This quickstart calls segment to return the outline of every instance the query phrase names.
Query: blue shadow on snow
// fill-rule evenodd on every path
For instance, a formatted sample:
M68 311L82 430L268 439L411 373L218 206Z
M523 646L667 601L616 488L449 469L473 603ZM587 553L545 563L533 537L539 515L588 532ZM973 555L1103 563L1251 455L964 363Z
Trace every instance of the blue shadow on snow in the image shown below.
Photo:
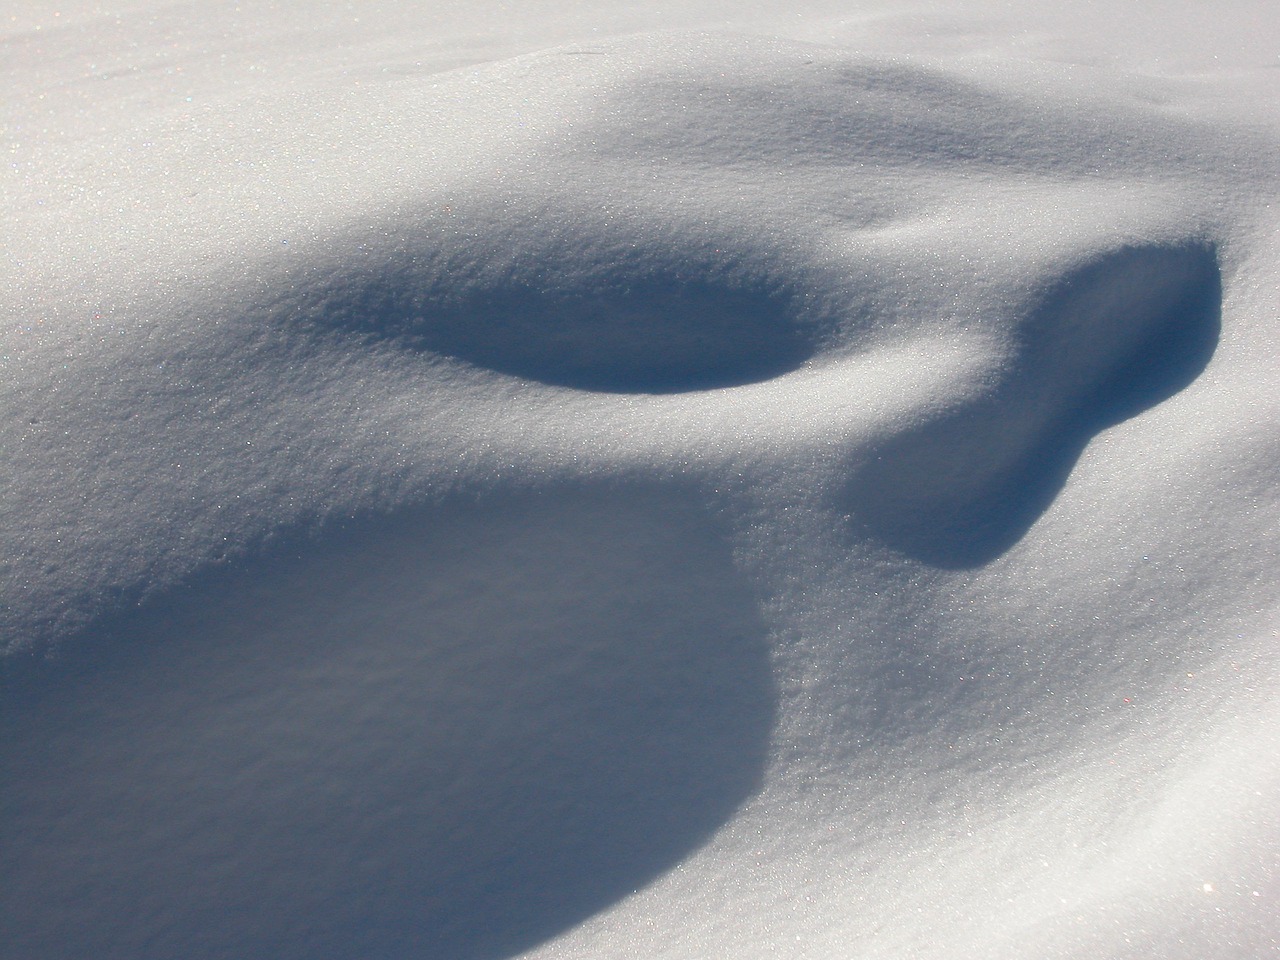
M90 630L51 661L8 662L3 678L3 768L4 956L90 960L235 957L241 960L340 960L400 957L494 960L532 948L649 882L700 846L759 787L777 699L756 600L735 571L724 531L690 490L599 484L463 500L288 537Z
M1213 247L1188 243L1180 246L1127 247L1109 252L1067 273L1016 316L1016 355L994 390L979 400L891 437L855 468L842 503L859 535L870 535L906 555L934 566L953 569L978 567L1000 556L1018 541L1053 502L1089 441L1099 432L1135 416L1181 391L1203 371L1217 346L1221 325L1222 280Z

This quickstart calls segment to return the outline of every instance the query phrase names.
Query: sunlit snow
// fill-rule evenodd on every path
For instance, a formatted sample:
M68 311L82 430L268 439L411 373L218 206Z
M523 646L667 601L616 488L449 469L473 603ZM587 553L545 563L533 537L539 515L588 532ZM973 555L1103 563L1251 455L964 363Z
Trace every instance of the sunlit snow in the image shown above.
M1280 950L1280 741L1277 580L1280 563L1280 21L1267 3L922 2L622 3L37 3L21 0L0 18L4 150L0 470L0 957L10 960L272 959L935 960L1253 960Z

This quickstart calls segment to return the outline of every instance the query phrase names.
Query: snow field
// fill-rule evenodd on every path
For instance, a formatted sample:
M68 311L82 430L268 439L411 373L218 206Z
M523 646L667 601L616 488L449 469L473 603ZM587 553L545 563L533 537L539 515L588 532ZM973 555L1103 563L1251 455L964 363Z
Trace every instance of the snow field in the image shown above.
M4 756L7 957L454 957L1254 957L1274 947L1275 422L1274 126L1238 105L1253 62L1223 80L1130 74L1103 58L1089 67L1000 59L1000 25L933 30L913 57L895 47L922 34L905 9L857 21L865 49L718 33L592 36L569 15L549 19L537 53L498 29L450 47L422 20L413 67L388 21L345 35L332 8L320 5L309 33L283 8L218 43L169 12L145 30L76 13L49 39L11 27L23 90L49 98L14 109L4 354L5 451ZM794 35L854 30L814 4ZM120 66L79 64L133 34L141 40ZM317 41L280 61L288 30ZM256 48L273 65L237 73Z

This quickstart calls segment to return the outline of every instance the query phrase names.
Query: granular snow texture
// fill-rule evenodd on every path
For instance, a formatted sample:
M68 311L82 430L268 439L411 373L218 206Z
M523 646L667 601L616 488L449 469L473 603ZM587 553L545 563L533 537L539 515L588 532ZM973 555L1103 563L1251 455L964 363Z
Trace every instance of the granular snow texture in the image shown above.
M937 960L1254 959L1280 950L1280 715L1277 711L1280 412L1280 24L1265 3L1137 4L1104 13L1089 3L806 3L788 15L751 3L405 5L374 3L19 5L0 26L6 91L0 501L0 956L5 960L271 958Z

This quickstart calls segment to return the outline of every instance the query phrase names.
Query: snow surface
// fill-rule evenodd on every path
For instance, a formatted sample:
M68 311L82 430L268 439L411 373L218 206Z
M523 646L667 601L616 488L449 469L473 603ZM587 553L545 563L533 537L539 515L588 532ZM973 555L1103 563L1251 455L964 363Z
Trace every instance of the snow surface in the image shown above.
M1280 23L1269 3L922 2L623 3L18 3L0 19L4 105L0 552L0 956L7 958L515 958L939 958L1256 958L1280 952L1280 609L1280 364Z

